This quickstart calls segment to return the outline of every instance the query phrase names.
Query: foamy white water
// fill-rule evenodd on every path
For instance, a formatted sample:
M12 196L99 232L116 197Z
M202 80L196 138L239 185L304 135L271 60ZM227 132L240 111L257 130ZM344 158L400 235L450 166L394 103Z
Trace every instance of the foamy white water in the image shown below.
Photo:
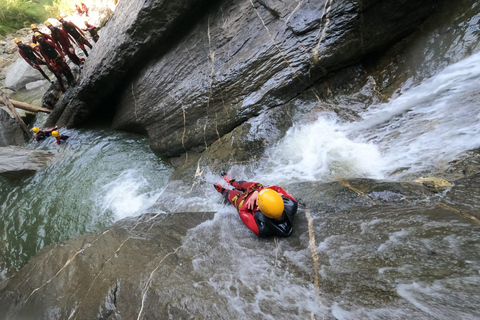
M426 170L433 170L439 165L455 159L460 153L480 146L480 94L478 90L480 79L480 54L476 54L447 68L440 73L416 87L407 90L387 103L372 106L362 115L363 121L348 124L342 123L329 113L320 114L318 120L312 123L293 126L278 144L266 152L267 156L256 176L269 182L304 180L325 180L337 178L367 177L372 178L396 178L391 174L402 167L403 173L413 173Z

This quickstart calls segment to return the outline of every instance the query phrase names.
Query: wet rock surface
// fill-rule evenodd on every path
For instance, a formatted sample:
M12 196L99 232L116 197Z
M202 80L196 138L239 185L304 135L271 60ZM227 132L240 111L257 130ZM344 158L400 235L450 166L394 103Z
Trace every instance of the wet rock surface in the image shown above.
M440 292L442 285L450 286L448 295L475 294L475 284L455 284L453 279L465 279L478 274L478 265L461 261L478 261L478 240L480 221L471 216L473 210L459 206L461 198L477 193L478 174L452 187L445 197L435 194L420 184L385 182L363 179L325 183L298 183L287 186L290 192L298 196L301 207L294 221L296 231L286 239L257 239L241 222L234 210L222 213L199 212L149 215L122 220L104 231L46 247L18 273L0 283L0 319L22 318L29 319L70 318L74 319L137 318L151 319L176 318L251 318L268 315L276 318L303 319L312 316L334 319L337 311L353 312L358 319L384 312L398 317L409 316L426 319L435 314L435 300L446 305L447 316L460 311L471 317L479 316L474 299L467 299L457 305ZM440 291L434 300L424 302L429 308L421 311L414 306L416 295L423 288ZM264 301L262 289L280 282L296 293L291 298L278 300L274 294L281 286L268 289L272 296ZM257 270L247 270L243 260L256 259ZM455 244L445 236L453 234L459 235ZM231 244L244 250L231 250ZM302 301L303 308L299 309L297 301Z
M47 124L74 126L84 123L94 114L115 113L113 128L148 133L153 151L168 157L177 156L189 150L202 151L216 140L244 123L269 109L278 107L293 99L330 72L355 63L366 55L384 48L412 32L431 12L436 1L419 2L411 1L363 1L355 3L347 2L316 1L294 5L289 2L260 2L236 1L203 3L184 1L171 5L158 1L151 3L148 12L141 7L142 1L120 2L115 16L106 27L112 36L99 42L99 48L93 52L85 69L85 76L77 89L75 100L61 99ZM180 27L187 18L190 28ZM148 26L148 37L143 31Z

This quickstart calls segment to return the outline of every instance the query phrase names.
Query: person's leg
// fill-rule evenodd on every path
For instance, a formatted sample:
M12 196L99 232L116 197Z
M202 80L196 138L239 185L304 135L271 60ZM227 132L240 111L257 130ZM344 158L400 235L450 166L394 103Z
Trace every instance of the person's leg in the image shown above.
M248 189L250 187L258 183L256 182L251 182L241 181L231 180L230 184L236 189L241 191L246 192Z

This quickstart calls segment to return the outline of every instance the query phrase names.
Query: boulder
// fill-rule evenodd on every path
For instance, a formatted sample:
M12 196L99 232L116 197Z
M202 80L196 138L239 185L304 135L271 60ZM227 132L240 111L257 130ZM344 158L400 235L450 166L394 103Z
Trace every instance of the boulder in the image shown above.
M20 126L14 118L7 112L6 108L2 107L0 109L0 147L4 147L12 145L21 146L25 144L26 140L24 133Z
M9 147L0 147L0 176L10 179L21 179L29 176L46 167L48 161L54 155L51 152L39 151L29 149L21 147L9 146Z
M24 89L27 84L44 79L42 75L36 70L29 65L24 59L20 57L14 63L7 67L6 74L5 83L5 87L10 89L16 91L20 89ZM46 67L41 67L45 72L49 73Z
M334 71L355 63L364 57L385 48L414 31L431 12L437 1L338 1L317 0L297 5L287 1L268 1L250 2L231 0L226 2L184 1L169 3L162 1L149 2L148 6L141 0L120 2L115 13L103 31L110 36L101 38L87 61L81 83L75 90L73 99L62 98L46 124L72 127L82 124L95 114L112 117L113 128L148 133L153 151L163 156L174 157L190 150L200 152L221 137L247 121L268 110L285 104Z

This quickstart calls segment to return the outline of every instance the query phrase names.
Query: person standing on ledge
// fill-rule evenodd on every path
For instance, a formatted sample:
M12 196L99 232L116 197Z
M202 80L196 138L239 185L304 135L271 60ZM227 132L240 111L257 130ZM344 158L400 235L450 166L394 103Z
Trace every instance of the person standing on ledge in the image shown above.
M72 86L76 84L74 77L69 67L65 61L64 56L62 51L56 44L51 41L44 38L40 33L36 33L35 35L39 44L41 54L49 66L50 70L53 72L57 79L61 90L64 92L66 91L61 77L62 73L67 79L68 83Z
M74 39L77 44L84 52L88 58L88 54L85 48L85 45L92 49L92 46L85 37L85 36L81 29L73 23L69 21L65 21L62 16L57 16L57 19L62 25L63 30L67 33Z
M52 25L49 21L45 21L45 26L50 29L52 38L55 44L63 50L64 54L66 54L73 63L79 66L83 66L85 59L83 58L79 58L76 54L73 46L70 41L69 36L64 30L56 27Z
M35 36L35 33L39 33L45 37L43 38L49 39L47 40L52 40L51 36L45 33L39 31L38 27L34 24L31 24L31 29L34 33L34 35L32 37L32 43L33 43L37 44L37 40Z
M245 225L257 235L261 237L265 237L273 235L285 237L290 236L293 230L292 218L296 213L298 206L297 201L281 187L275 186L264 187L262 184L255 182L236 181L230 178L223 172L222 177L236 190L228 190L224 188L219 184L214 185L215 189L238 210L241 219Z
M49 78L41 68L40 65L47 65L45 61L38 56L37 55L31 46L30 46L23 44L21 40L15 37L14 41L16 44L18 48L18 52L27 63L32 67L40 72L44 78L48 80L51 84L52 82L50 78Z
M97 28L94 26L89 24L88 21L84 21L86 28L81 30L86 31L88 31L90 34L94 42L97 42L99 38L99 36L97 32Z

